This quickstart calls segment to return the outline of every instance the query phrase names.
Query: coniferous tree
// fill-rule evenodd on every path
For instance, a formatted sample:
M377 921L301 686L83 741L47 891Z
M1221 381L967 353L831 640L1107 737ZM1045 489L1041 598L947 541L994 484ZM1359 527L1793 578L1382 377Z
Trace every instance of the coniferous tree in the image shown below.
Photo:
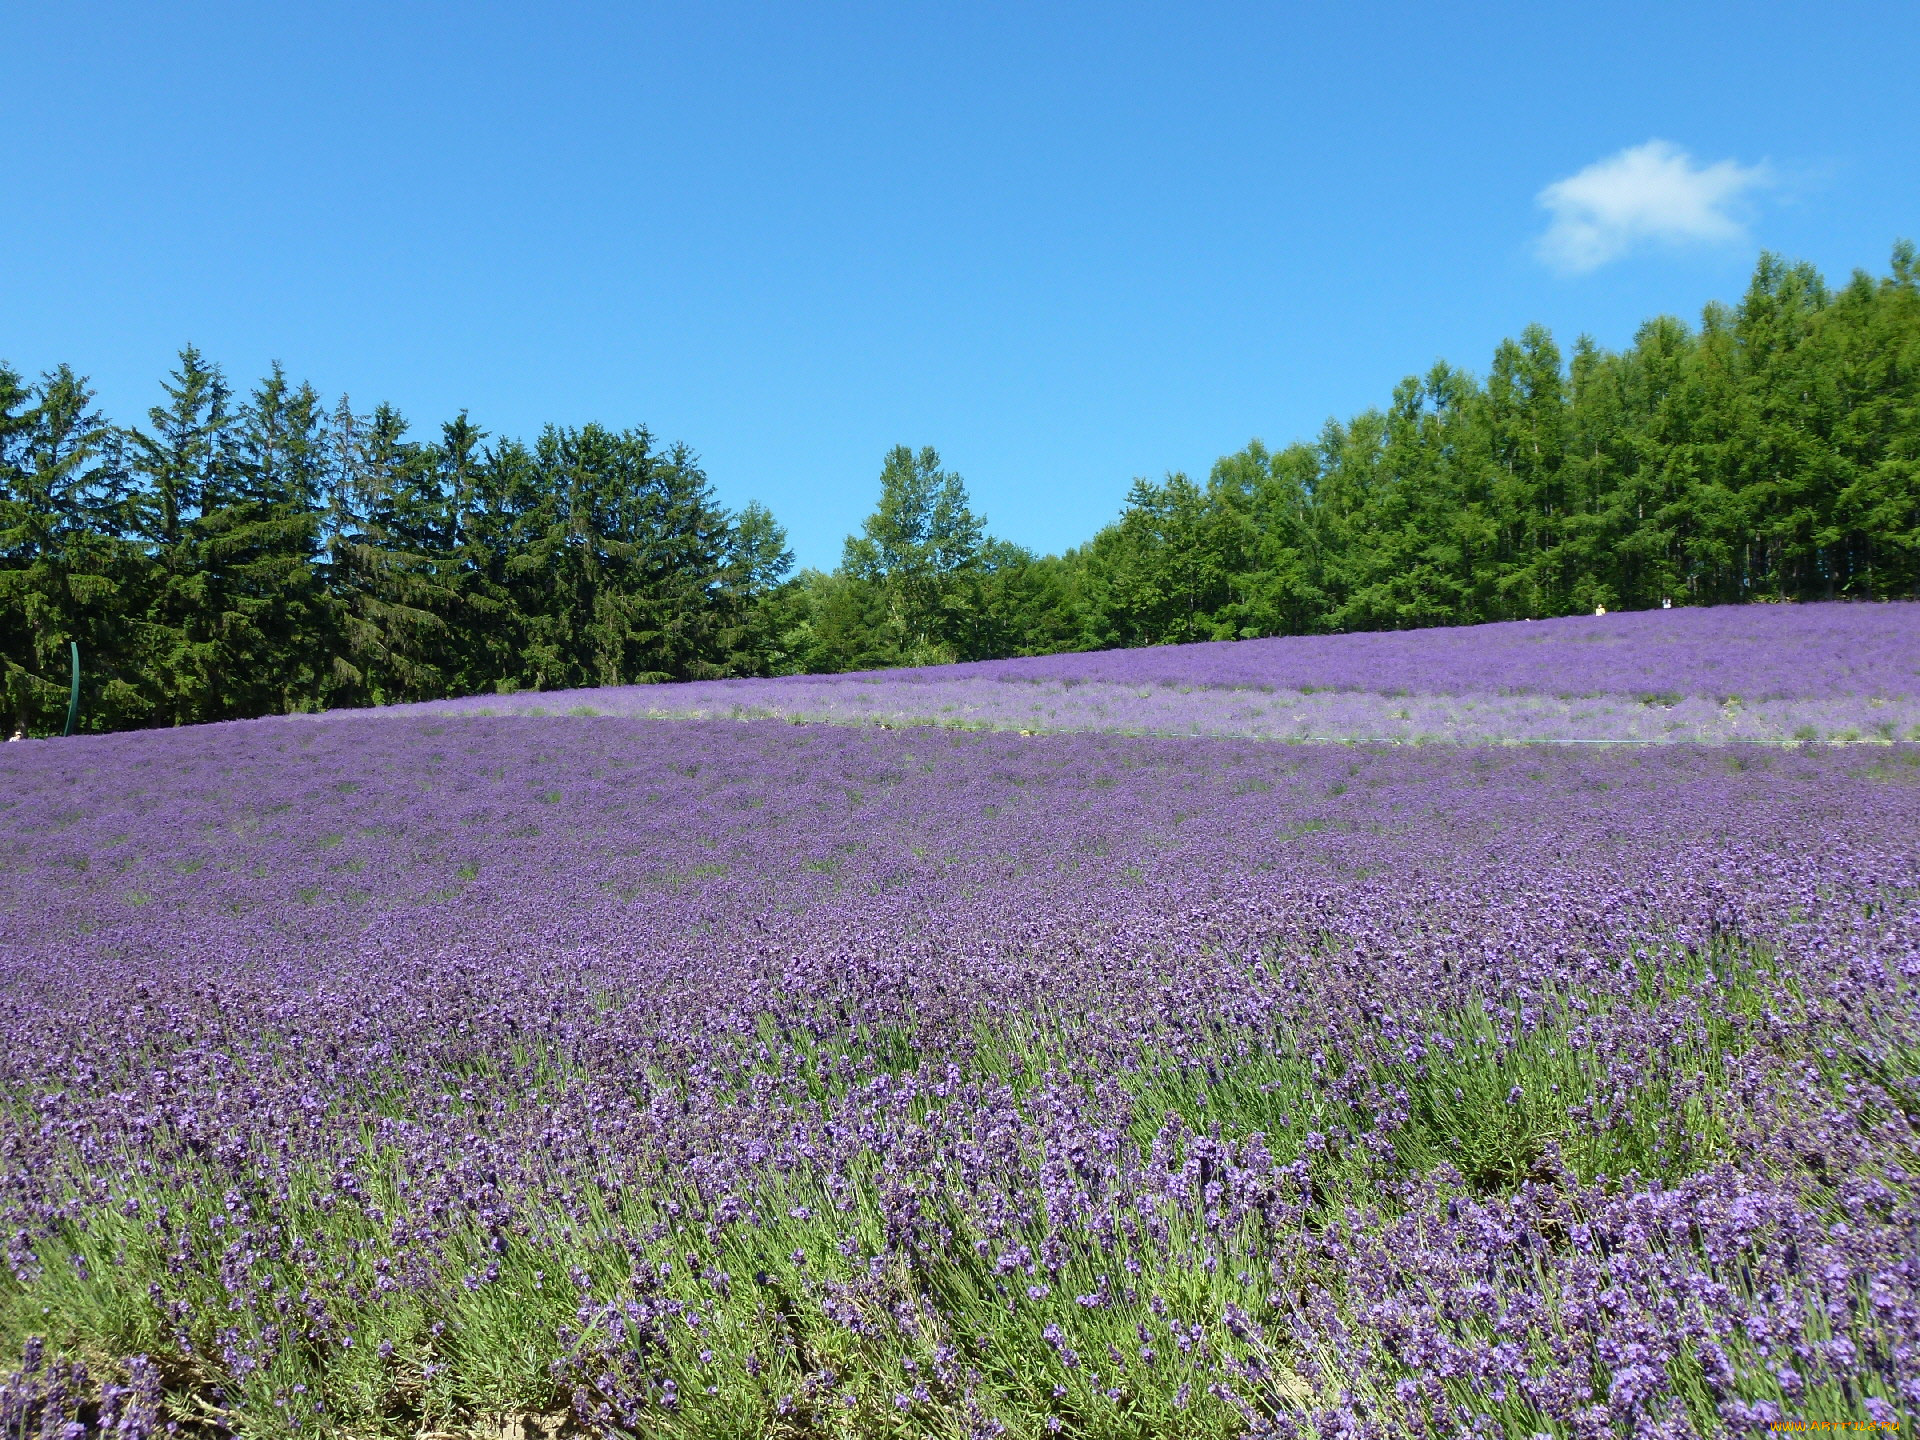
M150 557L141 611L133 631L130 662L137 677L137 694L128 697L128 710L149 723L182 724L225 717L221 691L236 653L231 628L238 618L225 605L228 576L217 531L235 479L235 439L229 389L221 373L189 345L163 387L168 403L149 410L151 432L129 431L136 482L130 524Z
M310 385L292 386L277 362L240 410L237 422L232 483L211 523L226 556L231 603L245 614L250 659L232 662L252 668L232 676L229 711L256 713L313 708L326 698L326 641L332 629L333 608L320 567L320 502L324 481L325 439L321 403Z
M445 492L436 453L407 439L408 424L393 407L382 404L369 417L356 416L344 396L335 412L330 434L332 462L328 476L327 573L341 640L332 660L332 694L336 703L379 704L434 698L448 693L449 676L458 666L451 625L460 607L454 515Z
M1855 559L1849 568L1858 578L1858 591L1879 598L1920 596L1920 263L1912 242L1902 242L1894 251L1890 276L1879 281L1858 272L1833 305L1825 328L1822 367L1838 393L1830 435L1834 452L1832 528Z
M450 573L455 592L446 669L450 693L463 694L514 687L524 642L523 626L510 587L507 566L514 544L514 471L507 458L525 453L516 447L486 447L487 434L464 413L443 425L440 440L430 453L435 486L447 505Z
M122 491L114 432L92 405L93 396L84 379L62 365L29 391L14 373L0 366L0 627L0 675L10 733L48 731L61 722L71 694L71 643L81 644L89 670L91 698L97 697L119 638L112 623L131 560L120 538Z
M730 560L731 528L693 454L682 445L661 451L645 429L616 432L591 424L581 429L548 426L531 451L509 444L495 456L497 488L511 519L512 548L505 564L507 587L525 627L522 684L536 689L709 677L725 670L715 654L728 627L725 569Z

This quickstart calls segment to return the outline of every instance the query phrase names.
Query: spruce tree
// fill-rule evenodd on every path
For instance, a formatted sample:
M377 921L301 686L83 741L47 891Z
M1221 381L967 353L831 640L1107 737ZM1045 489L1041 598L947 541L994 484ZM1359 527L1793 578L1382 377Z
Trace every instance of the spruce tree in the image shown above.
M336 704L380 704L439 697L447 692L449 674L460 665L449 622L459 609L455 523L434 452L407 439L407 423L393 407L382 404L368 417L357 417L344 396L335 411L329 434L330 463L326 478L327 581L337 617L338 641L332 657L331 692Z
M320 400L309 384L291 385L277 361L239 412L231 487L206 523L224 558L222 603L245 620L233 630L225 704L230 713L257 714L313 708L326 700L326 653L334 616L319 565L320 500L325 462L324 418Z
M114 621L135 560L120 536L122 495L114 431L92 405L93 395L83 378L61 365L29 392L14 373L0 366L0 665L0 684L10 733L50 732L62 721L69 697L71 644L78 642L88 671L88 725L111 723L113 697L104 692L122 634Z
M144 544L152 563L130 647L136 694L129 698L129 709L151 723L179 725L224 717L220 696L232 651L229 629L235 617L222 606L224 572L214 530L236 481L236 441L229 389L220 371L190 346L180 352L178 366L161 385L168 403L149 409L151 432L129 431L136 484L130 515L134 532Z

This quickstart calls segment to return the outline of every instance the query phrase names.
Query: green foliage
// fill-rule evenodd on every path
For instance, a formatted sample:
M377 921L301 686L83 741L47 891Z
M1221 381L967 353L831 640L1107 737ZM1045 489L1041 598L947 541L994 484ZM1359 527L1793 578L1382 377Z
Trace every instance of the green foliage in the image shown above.
M1073 649L1078 640L1066 563L988 535L984 517L974 514L961 476L941 469L936 450L895 446L884 459L879 502L857 536L847 537L841 567L831 574L811 570L765 601L778 617L771 668L777 673L832 672L982 659Z
M11 732L54 728L68 701L68 645L75 640L90 649L98 642L105 618L118 603L132 556L117 538L122 493L109 429L93 409L86 382L63 366L29 390L17 375L0 365L0 679Z
M1131 645L1246 636L1460 624L1659 605L1920 596L1920 282L1913 245L1902 242L1884 279L1859 274L1835 294L1812 268L1763 255L1738 307L1708 306L1697 330L1669 317L1648 322L1625 352L1608 353L1582 338L1569 359L1539 326L1498 347L1484 382L1444 364L1397 386L1391 406L1327 425L1317 442L1274 454L1257 442L1217 463L1204 489L1177 474L1160 484L1136 481L1122 516L1072 557L1082 645Z
M728 673L719 645L728 601L734 530L690 451L680 445L662 452L643 428L617 433L590 424L578 430L549 426L530 450L511 444L500 448L495 459L510 513L511 547L503 566L510 603L524 626L522 686L539 689L710 677Z
M240 404L220 371L189 346L142 429L118 431L93 411L87 383L63 367L31 387L0 366L0 681L12 729L46 735L65 719L68 641L82 646L84 729L180 724L344 705L384 704L479 691L537 689L754 673L770 663L772 596L792 564L783 531L762 506L732 516L718 505L695 456L683 446L661 449L646 431L548 427L532 446L488 439L464 414L422 443L392 406L358 415L344 397L329 414L309 385L292 385L279 366Z
M1812 268L1763 255L1738 306L1708 305L1697 327L1662 316L1616 354L1580 338L1568 355L1537 325L1499 346L1484 380L1443 363L1399 383L1388 407L1327 424L1316 441L1272 451L1257 441L1217 462L1203 484L1181 474L1134 481L1119 519L1064 556L1038 556L993 535L933 448L894 447L883 459L879 499L834 571L794 576L784 533L764 506L723 510L692 452L637 429L547 427L532 444L490 437L463 414L422 440L390 406L360 416L344 399L331 411L277 367L243 402L197 350L185 349L144 429L119 430L94 411L87 383L64 366L32 384L0 365L0 696L9 729L55 734L65 716L68 642L83 651L82 727L95 730L468 694L754 674L845 671L1120 646L1481 622L1676 604L1920 596L1920 260L1902 241L1888 273L1831 289Z
M940 470L939 456L931 446L915 454L906 446L895 446L886 456L881 477L881 496L875 511L864 523L861 535L846 540L842 568L848 579L877 586L885 597L895 642L907 663L936 663L953 658L946 642L954 625L961 583L981 567L985 521L971 512L961 476Z

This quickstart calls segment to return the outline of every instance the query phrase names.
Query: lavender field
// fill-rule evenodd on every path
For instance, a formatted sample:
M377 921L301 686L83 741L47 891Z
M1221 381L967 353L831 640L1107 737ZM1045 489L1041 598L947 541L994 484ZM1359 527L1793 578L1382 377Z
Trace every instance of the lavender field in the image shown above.
M0 1435L1131 1436L1677 1436L1762 1433L1779 1421L1910 1421L1920 1399L1920 744L1857 726L1879 743L1308 744L1005 723L1001 729L794 723L793 694L951 686L1141 686L1197 715L1221 693L1609 695L1895 709L1918 693L1920 607L1674 612L1420 636L1236 644L843 680L735 683L743 719L617 714L639 692L593 693L600 714L483 714L500 700L14 745L0 753Z

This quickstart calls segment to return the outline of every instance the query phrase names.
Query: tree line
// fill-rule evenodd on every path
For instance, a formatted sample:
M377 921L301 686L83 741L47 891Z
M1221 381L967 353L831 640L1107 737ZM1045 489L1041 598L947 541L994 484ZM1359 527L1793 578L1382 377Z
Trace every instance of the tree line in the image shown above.
M85 381L63 366L31 386L0 366L0 619L6 705L14 725L43 733L66 706L68 642L81 645L86 729L181 724L301 710L390 703L474 692L604 685L750 672L761 666L758 603L792 568L782 532L762 506L727 512L689 449L659 444L645 429L547 426L532 443L491 439L463 413L425 441L388 405L360 415L343 399L331 408L277 368L249 394L237 397L218 368L188 348L143 427L114 427L95 410Z
M834 569L793 572L784 532L763 506L727 511L690 450L637 429L549 426L531 443L488 436L463 414L422 440L390 406L361 415L274 371L243 398L201 354L184 350L145 426L118 427L97 413L87 382L63 366L32 384L0 365L0 650L12 723L46 734L66 712L68 642L83 651L83 728L110 729L495 691L865 668L1195 640L1469 623L1621 608L1774 600L1920 598L1920 266L1902 242L1887 273L1831 289L1813 267L1763 255L1738 305L1709 304L1696 326L1658 317L1617 353L1580 339L1568 355L1538 326L1499 346L1484 379L1444 363L1400 383L1388 406L1328 424L1316 440L1272 451L1257 441L1217 462L1204 483L1178 473L1134 481L1118 519L1064 555L1038 555L992 534L936 451L895 447L883 460L879 502Z
M1613 353L1582 337L1568 354L1539 326L1499 345L1484 379L1445 363L1399 383L1388 406L1327 424L1316 440L1273 451L1257 441L1219 460L1203 483L1178 473L1134 481L1118 519L1063 556L1035 557L949 522L965 558L942 563L929 545L905 585L893 580L883 539L896 527L884 502L834 573L805 575L768 598L797 621L776 626L800 668L831 670L892 663L1278 635L1478 623L1615 609L1793 600L1920 598L1920 270L1912 243L1900 243L1885 277L1858 273L1836 291L1810 266L1763 254L1738 305L1709 304L1695 326L1667 316L1643 324L1630 347ZM889 458L885 495L931 494L926 478L909 487L906 451ZM946 514L965 514L964 493L951 477L941 492ZM933 506L921 502L922 528L940 530Z

